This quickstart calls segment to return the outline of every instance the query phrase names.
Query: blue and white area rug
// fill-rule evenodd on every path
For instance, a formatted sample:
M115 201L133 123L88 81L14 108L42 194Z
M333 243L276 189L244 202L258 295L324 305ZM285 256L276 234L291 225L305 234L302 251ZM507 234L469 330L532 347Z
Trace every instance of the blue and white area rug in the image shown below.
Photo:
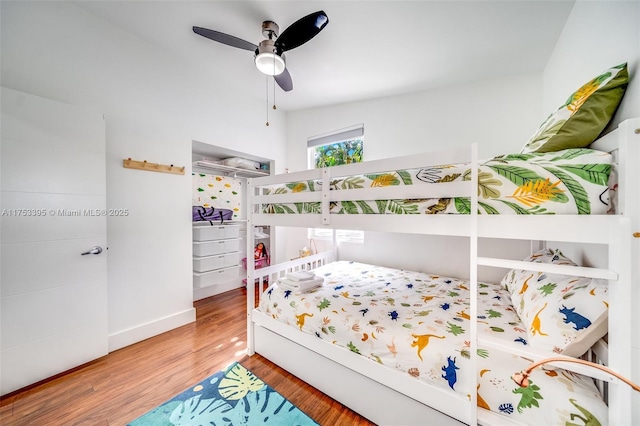
M128 425L133 426L194 426L271 425L275 426L290 425L306 426L318 424L298 408L240 364L235 362L224 370L215 374L133 421Z

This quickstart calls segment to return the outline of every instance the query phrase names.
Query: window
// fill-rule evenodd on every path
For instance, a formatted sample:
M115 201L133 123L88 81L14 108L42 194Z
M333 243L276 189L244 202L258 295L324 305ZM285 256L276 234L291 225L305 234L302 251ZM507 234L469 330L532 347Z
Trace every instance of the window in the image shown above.
M321 168L360 162L362 161L362 154L364 141L362 137L340 142L317 146L314 147L312 151L314 156L313 161L314 168Z
M321 168L353 163L359 162L363 162L364 136L364 128L362 124L320 136L308 138L308 166L310 169L315 168ZM364 231L340 230L336 230L336 237L339 242L345 242L364 243ZM315 228L309 230L309 238L318 239L332 239L332 229Z

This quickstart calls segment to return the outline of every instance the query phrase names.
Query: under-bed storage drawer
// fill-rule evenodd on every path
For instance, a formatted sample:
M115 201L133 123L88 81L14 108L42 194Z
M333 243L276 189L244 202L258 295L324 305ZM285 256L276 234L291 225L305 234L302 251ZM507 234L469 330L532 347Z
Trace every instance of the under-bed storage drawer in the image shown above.
M225 253L238 251L240 246L240 238L236 239L232 239L208 241L199 242L195 241L193 243L193 256L208 256Z
M234 238L239 238L240 234L240 226L236 225L198 225L193 227L193 241L203 241Z
M231 267L219 269L212 271L200 273L198 272L194 272L193 277L193 286L199 288L206 287L217 284L237 278L239 273L240 266L236 265Z
M213 271L211 270L234 266L238 266L240 262L240 252L233 252L231 253L227 253L216 255L193 258L193 270L196 272L200 272Z

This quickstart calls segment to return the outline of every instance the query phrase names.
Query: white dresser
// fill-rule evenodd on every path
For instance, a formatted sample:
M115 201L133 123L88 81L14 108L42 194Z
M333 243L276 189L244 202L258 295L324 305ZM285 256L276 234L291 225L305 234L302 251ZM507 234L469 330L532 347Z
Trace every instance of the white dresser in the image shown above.
M215 294L230 290L230 289L240 287L242 283L240 274L241 268L242 247L241 226L236 224L230 224L212 225L207 222L195 222L193 226L193 284L195 289L215 286L219 287L207 293Z

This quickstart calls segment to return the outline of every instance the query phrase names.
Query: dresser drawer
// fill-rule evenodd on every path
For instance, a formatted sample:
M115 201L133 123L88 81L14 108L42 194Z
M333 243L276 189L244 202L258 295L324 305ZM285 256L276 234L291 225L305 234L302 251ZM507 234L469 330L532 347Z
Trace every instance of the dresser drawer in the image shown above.
M209 256L231 252L235 252L239 250L241 240L238 238L236 239L231 239L208 241L199 242L195 241L193 243L193 256Z
M241 227L238 225L212 225L201 225L193 226L193 241L204 241L235 238L240 238L240 231Z
M196 272L204 272L234 266L238 266L240 262L240 252L235 252L231 253L228 253L216 255L200 257L193 257L193 270Z
M240 279L239 273L240 265L219 269L218 270L200 273L196 272L193 273L193 285L197 288L202 288L218 284L235 279L241 280Z

